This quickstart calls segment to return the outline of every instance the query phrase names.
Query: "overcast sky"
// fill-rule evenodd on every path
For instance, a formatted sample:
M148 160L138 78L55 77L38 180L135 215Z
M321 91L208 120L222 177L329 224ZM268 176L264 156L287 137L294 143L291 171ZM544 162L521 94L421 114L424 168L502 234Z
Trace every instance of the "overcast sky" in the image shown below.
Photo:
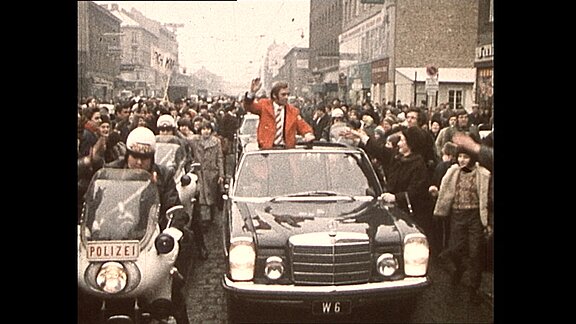
M128 11L133 7L149 18L162 23L182 23L185 27L177 29L177 34L179 45L179 65L187 67L188 71L194 72L204 66L209 70L230 82L248 82L253 77L257 75L268 46L274 42L285 43L290 47L309 47L309 18L310 4L309 0L238 0L236 1L94 1L99 4L115 3Z

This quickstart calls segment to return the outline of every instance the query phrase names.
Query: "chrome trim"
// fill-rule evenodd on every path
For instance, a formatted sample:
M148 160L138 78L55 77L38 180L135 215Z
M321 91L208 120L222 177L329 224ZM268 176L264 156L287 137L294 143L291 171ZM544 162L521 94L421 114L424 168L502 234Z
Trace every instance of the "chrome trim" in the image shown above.
M264 284L256 284L252 282L235 282L231 280L224 275L223 280L224 288L244 292L260 292L265 293L269 292L276 293L286 293L288 298L290 293L301 293L305 294L318 293L341 293L376 292L380 291L384 292L389 291L395 288L402 288L425 285L429 283L428 277L408 277L402 280L378 282L350 285L345 285L337 286L333 285L327 286L298 286L292 285Z

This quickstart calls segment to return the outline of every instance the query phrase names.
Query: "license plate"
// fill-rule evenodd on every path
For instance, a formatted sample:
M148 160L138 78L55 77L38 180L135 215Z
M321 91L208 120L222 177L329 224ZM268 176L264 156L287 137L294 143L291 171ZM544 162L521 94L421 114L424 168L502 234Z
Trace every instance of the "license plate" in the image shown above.
M139 255L139 241L108 241L104 242L87 242L87 259L90 261L113 260L136 260Z
M312 311L314 315L343 315L351 313L351 301L314 301L312 307Z

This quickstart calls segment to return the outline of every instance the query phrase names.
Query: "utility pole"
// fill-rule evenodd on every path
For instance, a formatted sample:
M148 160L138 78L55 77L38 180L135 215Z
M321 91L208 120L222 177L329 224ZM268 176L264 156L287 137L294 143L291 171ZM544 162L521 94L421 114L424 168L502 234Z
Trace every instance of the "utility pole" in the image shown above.
M416 106L417 98L417 71L415 71L414 84L414 99L413 97L414 106Z

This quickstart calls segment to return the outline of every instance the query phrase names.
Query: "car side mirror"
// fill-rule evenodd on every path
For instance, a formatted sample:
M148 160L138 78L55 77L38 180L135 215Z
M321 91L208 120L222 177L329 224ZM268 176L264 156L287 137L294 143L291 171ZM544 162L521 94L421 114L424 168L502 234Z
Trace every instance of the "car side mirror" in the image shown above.
M370 187L366 189L366 195L369 196L376 198L374 197L376 197L376 193L374 189L371 187Z

